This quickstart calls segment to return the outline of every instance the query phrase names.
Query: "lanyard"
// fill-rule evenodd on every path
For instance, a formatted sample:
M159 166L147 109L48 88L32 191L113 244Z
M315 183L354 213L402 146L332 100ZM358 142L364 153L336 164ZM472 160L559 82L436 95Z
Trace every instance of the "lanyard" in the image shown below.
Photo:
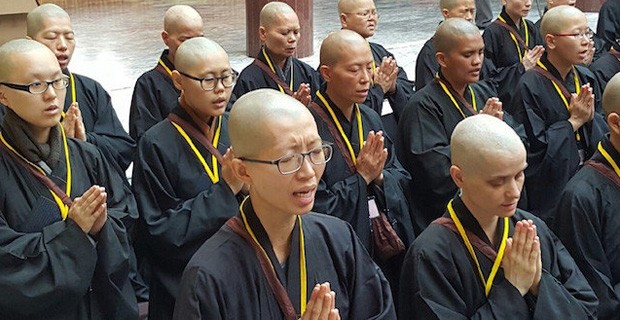
M562 100L570 116L570 112L569 103L566 96L562 93L562 91L556 81L552 80L551 81L556 91ZM577 96L580 92L581 87L580 82L575 69L573 65L573 69L574 83ZM548 72L548 70L546 66L539 60L538 62L537 60L537 65L542 69ZM581 142L581 138L579 133L577 131L576 136L576 140ZM566 91L568 92L567 88Z
M485 289L486 296L488 297L495 277L499 268L504 254L507 237L508 237L509 221L507 217L504 218L504 228L499 249L488 278L485 281L480 265L470 241L463 227L452 206L452 199L448 205L448 211L458 230L460 235L464 242L477 267L479 276Z
M165 71L166 71L169 76L173 75L172 74L172 73L171 69L167 66L166 65L162 59L160 58L158 62L158 64L162 66Z
M75 81L74 75L69 71L68 70L70 80L71 92L71 99L72 103L78 102L77 101L77 97ZM62 111L61 115L63 119L64 119L66 115L65 111Z
M277 74L275 70L274 66L271 61L266 52L264 47L263 46L262 51L262 52L270 68L274 74ZM292 61L291 60L290 69L290 82L289 87L291 91L295 91L293 89L293 69L294 65ZM283 93L285 93L284 89L278 84L279 90Z
M195 145L187 134L176 122L170 121L180 134L185 140L197 158L203 166L206 172L214 184L219 182L218 164L216 156L212 153L211 158L213 168L211 169L202 155L198 150ZM221 124L222 118L220 115L218 118L218 126L213 139L213 144L216 149L217 147L220 136L221 130Z
M299 225L299 244L300 284L300 310L301 314L304 314L306 308L307 298L307 279L306 262L305 249L304 236L301 217L297 216L298 221ZM258 246L268 261L270 261L269 257L264 249L259 242L249 224L245 213L243 209L245 203L249 197L246 196L242 202L240 206L240 210L241 214L245 227L247 231ZM271 263L270 266L273 271L274 267Z
M451 100L455 106L464 118L466 118L466 116L459 105L450 91L444 82L438 77L436 77L442 88ZM475 94L472 88L468 84L468 87L470 91L472 103L471 105L473 109L474 113L478 111L475 98Z
M71 190L72 173L69 155L69 151L66 136L63 128L60 126L63 142L65 157L67 174L66 181L66 190L65 192L67 196L70 196ZM31 162L24 157L20 154L5 140L4 136L0 132L0 139L5 146L23 160L43 174L47 175L45 171L35 164ZM63 203L61 197L52 190L48 189L51 193L60 211L62 219L65 220L68 214L69 207Z
M598 147L599 152L601 153L604 158L608 161L613 168L616 174L620 177L620 168L610 155L603 147L601 142L599 142Z
M338 129L339 132L347 147L354 165L356 165L356 155L353 149L350 141L344 131L333 110L327 101L323 96L320 91L317 91L317 96L322 102L326 107ZM356 103L355 108L357 120L358 132L358 137L360 145L360 150L363 145L364 141L363 134L363 128L360 109Z
M525 51L529 45L529 35L528 28L526 22L524 18L521 18L521 22L524 27L525 31L525 47L526 45ZM523 56L518 42L514 34L515 33L509 32L512 39L516 46L518 53L520 61L522 61ZM501 15L497 18L502 22L507 25L506 21Z

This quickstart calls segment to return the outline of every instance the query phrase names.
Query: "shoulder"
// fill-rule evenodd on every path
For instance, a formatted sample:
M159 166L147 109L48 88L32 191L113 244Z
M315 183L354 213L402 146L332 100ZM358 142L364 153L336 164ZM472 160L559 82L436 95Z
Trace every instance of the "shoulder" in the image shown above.
M67 143L71 151L77 152L82 156L86 156L92 158L103 158L103 157L99 149L93 144L83 141L72 138L67 138Z
M316 73L316 70L313 68L307 63L303 61L293 57L293 63L297 66L303 68L306 73L310 72L312 73Z
M420 50L418 56L426 55L430 55L432 54L434 55L435 48L433 43L433 39L432 37L426 41L423 46Z
M74 77L76 80L77 81L81 82L88 86L93 86L102 88L102 85L97 81L87 76L79 74L73 73L72 73Z
M595 77L592 71L586 67L579 65L575 65L575 67L579 75L588 79L589 80L595 80Z
M371 49L372 49L383 54L383 55L392 56L394 56L383 46L375 42L369 42Z
M411 250L416 259L423 259L437 262L443 265L450 265L454 255L454 251L458 248L460 241L457 234L446 227L436 223L432 223L414 240Z
M375 126L383 127L382 123L381 118L377 112L364 104L359 104L361 114L364 121L369 121Z
M168 120L164 119L147 130L140 139L138 145L140 149L145 148L149 148L157 145L166 144L171 141L174 136L176 131L172 125Z
M471 85L471 86L475 93L479 95L482 95L483 100L485 100L492 97L496 97L497 96L497 92L493 86L487 81L483 80L482 80L472 84Z
M140 84L153 82L157 79L163 78L163 76L160 72L155 69L151 69L151 70L145 72L141 75L140 75L136 81L137 85L139 82Z

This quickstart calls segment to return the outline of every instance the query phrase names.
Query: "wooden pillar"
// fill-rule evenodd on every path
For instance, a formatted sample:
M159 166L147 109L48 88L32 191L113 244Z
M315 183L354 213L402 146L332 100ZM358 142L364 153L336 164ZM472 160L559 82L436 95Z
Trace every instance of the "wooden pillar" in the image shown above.
M19 1L11 0L0 0L0 45L10 40L18 38L24 38L26 35L26 19L27 13L34 9L37 5L35 0L23 0Z
M301 28L300 38L297 47L296 54L298 58L306 57L313 54L313 0L279 0L288 4L294 9L298 16ZM247 37L246 44L246 55L254 57L260 48L260 40L258 34L260 12L263 6L272 1L268 0L246 0L246 33Z
M577 0L575 6L584 12L599 12L602 5L605 1L606 0Z

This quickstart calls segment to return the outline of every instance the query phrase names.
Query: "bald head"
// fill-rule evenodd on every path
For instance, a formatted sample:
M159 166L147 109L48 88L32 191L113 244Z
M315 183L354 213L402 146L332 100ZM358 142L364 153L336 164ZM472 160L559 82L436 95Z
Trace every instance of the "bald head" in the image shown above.
M164 31L171 33L177 33L186 26L200 25L201 27L203 24L202 18L200 15L195 9L187 5L176 5L169 8L166 12L164 16Z
M585 14L580 10L572 6L565 5L561 5L550 9L545 13L542 19L541 26L541 34L543 38L549 34L563 33L568 21L577 17L581 18L586 19Z
M275 2L270 2L265 5L262 9L260 13L259 20L260 26L267 28L273 25L278 20L281 15L292 14L296 14L294 10L287 4L283 2L273 1Z
M462 0L440 0L439 3L440 10L441 9L445 9L450 10L454 9L457 5L461 4Z
M34 37L41 31L44 26L45 20L50 18L59 19L70 19L69 15L65 10L58 6L54 4L43 4L34 9L28 13L27 18L27 35L30 37Z
M436 52L441 52L448 53L452 51L462 38L470 36L481 36L479 30L473 23L461 18L449 18L439 25L433 37L433 43L436 49Z
M471 170L476 171L479 169L484 170L486 164L496 158L498 154L516 156L521 155L525 158L525 149L520 139L513 129L504 122L492 116L481 114L464 119L458 124L452 134L450 147L452 164L457 166L465 172Z
M278 123L289 123L306 118L309 125L316 126L312 116L306 107L294 98L273 89L258 89L245 94L234 103L229 120L229 133L232 146L237 157L251 157L255 156L273 140L268 137L268 130L265 129L271 127Z
M614 76L607 84L605 88L602 100L603 108L606 115L608 116L612 113L616 113L620 116L620 73Z
M198 37L196 38L188 39L179 46L175 56L175 65L177 69L186 72L193 69L199 62L205 60L209 55L223 54L227 56L227 54L223 48L217 43L209 39L202 37Z
M6 82L10 82L9 80L17 65L15 57L24 55L24 54L36 51L41 51L45 52L55 60L53 53L44 45L34 40L20 39L15 39L0 46L0 62L0 81Z
M366 40L360 35L353 31L345 29L331 32L323 42L322 42L320 50L320 65L332 66L339 63L344 53L351 49L353 47L357 47L361 46L368 47Z

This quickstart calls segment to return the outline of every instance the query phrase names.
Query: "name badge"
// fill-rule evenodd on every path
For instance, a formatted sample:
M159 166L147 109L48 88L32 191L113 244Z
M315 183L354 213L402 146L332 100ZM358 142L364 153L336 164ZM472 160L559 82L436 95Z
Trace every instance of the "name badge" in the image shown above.
M379 210L376 202L374 197L369 197L368 200L369 216L371 219L374 218L379 217Z
M585 150L581 149L578 150L578 151L580 162L579 161L579 166L582 166L584 163L586 159L584 158L586 157Z
M390 104L388 99L384 99L383 102L382 106L381 115L382 116L388 115L393 113L393 110Z

